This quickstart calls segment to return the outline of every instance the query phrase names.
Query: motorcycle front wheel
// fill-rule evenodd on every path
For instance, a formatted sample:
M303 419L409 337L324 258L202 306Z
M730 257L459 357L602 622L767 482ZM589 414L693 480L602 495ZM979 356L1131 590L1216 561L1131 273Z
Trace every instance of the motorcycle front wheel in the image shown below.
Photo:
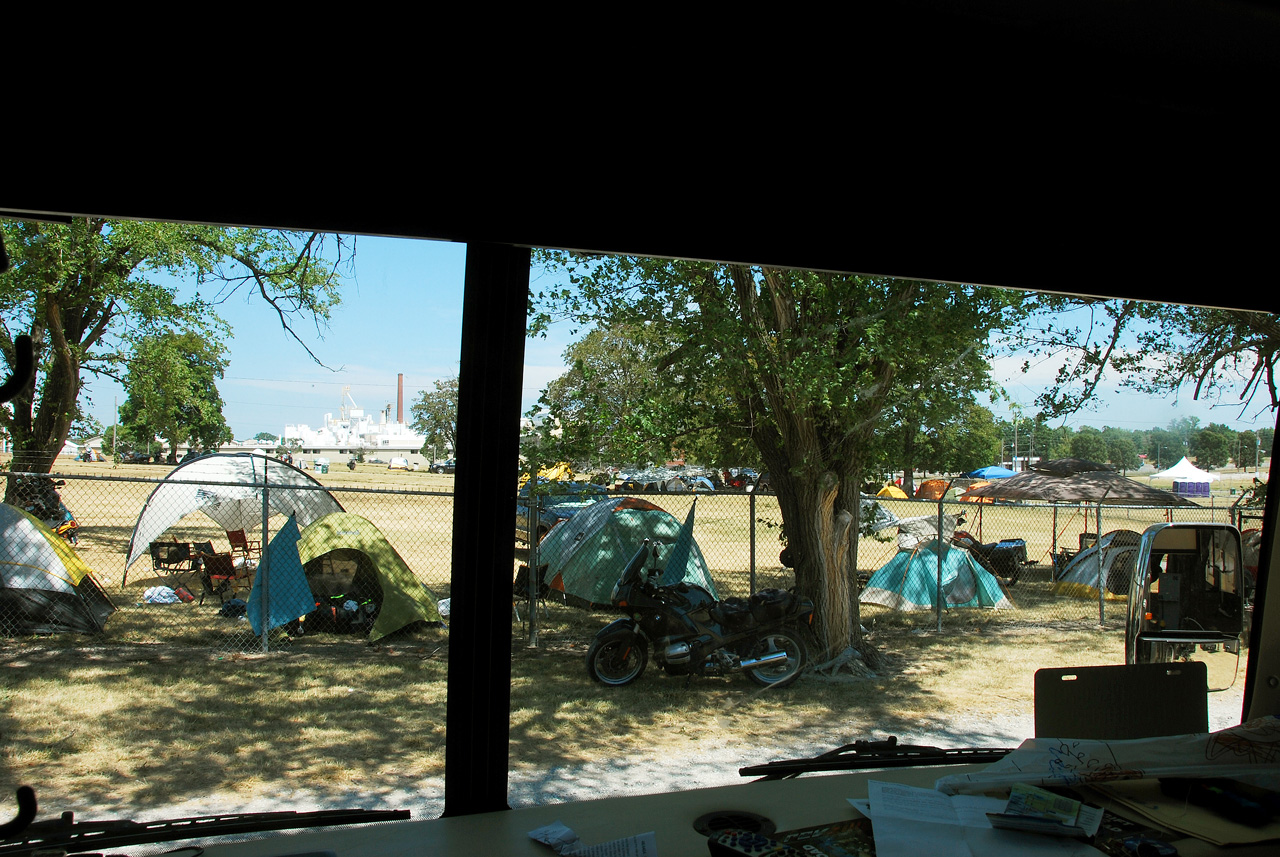
M759 658L781 652L786 654L786 659L774 661L753 669L746 670L749 677L760 686L784 687L796 681L806 664L807 656L806 648L799 632L788 628L761 632L747 658Z
M626 631L619 631L603 636L597 636L590 646L587 655L587 672L592 680L611 686L621 686L631 683L641 676L647 664L647 644L644 638Z

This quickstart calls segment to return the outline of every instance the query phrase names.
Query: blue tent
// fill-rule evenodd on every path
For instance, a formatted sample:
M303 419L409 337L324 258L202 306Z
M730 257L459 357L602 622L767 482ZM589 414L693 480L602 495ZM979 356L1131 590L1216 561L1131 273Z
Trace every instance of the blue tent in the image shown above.
M969 477L987 479L989 480L994 479L1007 478L1016 475L1015 471L996 465L992 465L969 472L967 475Z
M904 611L935 609L938 589L937 539L912 550L901 550L869 579L859 598L860 603L877 604ZM945 599L944 607L983 607L1000 609L1013 607L996 578L977 563L967 550L949 545L942 558L942 589Z

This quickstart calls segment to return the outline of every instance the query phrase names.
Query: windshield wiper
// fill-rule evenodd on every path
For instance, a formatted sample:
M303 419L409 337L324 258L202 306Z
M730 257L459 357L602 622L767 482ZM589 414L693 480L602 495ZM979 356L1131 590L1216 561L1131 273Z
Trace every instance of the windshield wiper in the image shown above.
M75 822L73 813L65 811L59 819L30 822L21 830L7 830L11 835L0 841L0 854L4 857L24 857L42 849L60 849L71 853L93 851L130 845L279 830L358 824L409 819L409 810L381 810L345 809L305 812L288 811L215 815L149 822L118 820ZM34 811L34 794L30 806Z
M809 773L850 770L964 764L977 764L994 762L1010 753L1012 749L984 748L944 749L928 746L898 744L895 736L886 740L876 741L859 740L811 758L776 761L762 765L740 768L739 773L743 776L756 776L763 780L781 780Z

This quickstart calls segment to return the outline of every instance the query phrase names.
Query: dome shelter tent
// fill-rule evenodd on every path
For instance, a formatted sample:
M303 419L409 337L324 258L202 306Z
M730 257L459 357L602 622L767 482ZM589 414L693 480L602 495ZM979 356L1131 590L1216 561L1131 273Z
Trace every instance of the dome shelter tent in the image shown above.
M642 498L621 497L601 500L555 527L542 541L538 549L540 577L554 590L560 591L577 603L610 606L610 593L627 561L633 556L646 538L657 544L664 570L660 581L664 586L682 582L701 587L718 598L707 563L695 541L690 536L684 562L673 567L668 561L684 551L674 551L683 527L673 515Z
M871 576L859 597L859 603L876 604L903 611L935 610L938 606L938 543L936 539L911 550L901 550ZM994 575L982 568L966 549L949 545L942 556L941 591L945 608L978 607L1012 610L1013 606Z
M0 503L0 634L98 633L116 608L97 582L89 568L69 544L32 515L12 505Z
M148 552L149 545L180 520L197 511L204 513L224 530L254 530L262 525L264 495L271 513L295 517L302 528L328 514L343 511L337 500L313 477L292 465L255 453L217 453L198 458L175 467L153 491L140 513L129 543L122 586L126 581L129 567Z
M316 599L321 603L335 595L358 594L357 603L367 598L378 604L377 615L369 632L369 641L374 642L417 621L438 622L442 620L434 594L415 576L403 559L377 527L361 516L345 512L335 512L311 523L302 530L297 541L298 556L305 570L307 582Z
M1095 599L1099 597L1098 583L1100 576L1104 583L1102 595L1107 600L1126 601L1141 535L1129 530L1115 530L1103 535L1096 545L1081 551L1069 560L1058 577L1052 589L1053 594L1079 598ZM1101 551L1101 570L1095 556Z

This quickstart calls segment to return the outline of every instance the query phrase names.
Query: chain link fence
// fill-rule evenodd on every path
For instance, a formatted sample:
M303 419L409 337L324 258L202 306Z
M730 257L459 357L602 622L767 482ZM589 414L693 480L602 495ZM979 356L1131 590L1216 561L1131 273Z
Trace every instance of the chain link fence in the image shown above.
M120 641L210 647L218 651L268 651L288 645L302 634L370 640L446 620L450 592L453 496L449 489L323 484L309 478L299 483L184 482L182 492L165 493L160 478L53 474L62 505L30 503L34 515L64 529L62 537L46 538L11 509L7 525L4 590L0 591L0 632L7 638L69 632ZM1081 622L1101 625L1122 618L1137 535L1153 523L1196 520L1250 524L1233 519L1231 507L1212 503L1197 508L1033 504L990 504L883 499L877 502L897 519L936 519L939 515L956 526L955 540L967 538L977 564L1005 601L982 620L989 623ZM554 533L601 499L660 509L660 541L671 543L693 510L693 538L719 597L743 596L765 588L788 588L795 584L794 571L783 564L776 497L748 492L628 494L581 498L574 509L549 498L517 499L516 504L495 494L494 515L533 502L533 519L546 522L545 530ZM622 562L631 557L650 524L627 522L584 565L596 576L596 595L574 599L552 569L544 579L546 597L580 606L603 605ZM912 558L928 545L903 547L895 524L861 540L858 549L859 589L903 552ZM528 563L528 515L513 521L513 620L521 618L521 567ZM537 563L553 565L558 535L545 536ZM1088 564L1089 549L1101 541L1102 593L1097 558ZM891 608L864 602L864 618ZM1071 572L1093 586L1066 586Z

